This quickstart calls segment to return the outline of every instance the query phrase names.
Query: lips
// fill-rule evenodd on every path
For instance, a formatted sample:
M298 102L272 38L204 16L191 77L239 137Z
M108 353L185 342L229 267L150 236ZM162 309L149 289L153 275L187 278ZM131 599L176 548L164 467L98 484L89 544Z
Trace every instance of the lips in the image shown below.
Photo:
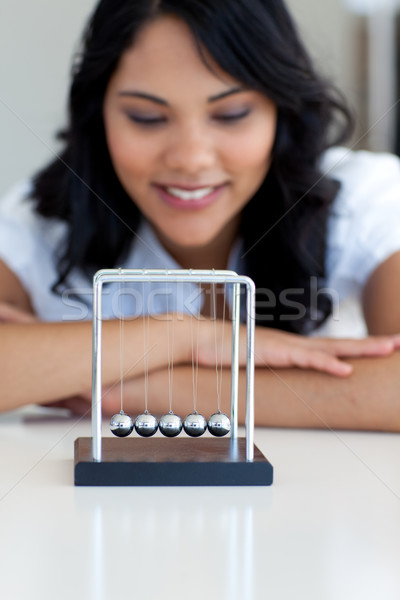
M163 202L174 208L197 209L203 208L213 203L219 196L225 188L225 184L214 186L185 187L170 185L159 185L157 184L154 186L157 191L159 196Z
M193 201L200 200L205 197L211 194L216 188L211 186L188 190L188 189L177 188L168 186L169 187L165 187L165 191L170 195L180 199L188 202Z

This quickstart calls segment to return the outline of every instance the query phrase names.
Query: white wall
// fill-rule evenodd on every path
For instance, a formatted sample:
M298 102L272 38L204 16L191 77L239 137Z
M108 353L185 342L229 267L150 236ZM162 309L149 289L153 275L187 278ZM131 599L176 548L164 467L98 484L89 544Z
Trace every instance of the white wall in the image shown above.
M355 67L355 45L354 34L355 18L345 7L344 0L286 0L287 6L291 9L308 48L320 71L330 77L351 96L351 101L355 96L356 92L353 71Z
M298 20L316 60L322 71L330 75L343 90L356 114L356 129L351 143L358 147L364 147L377 151L390 151L395 148L396 142L398 99L397 95L398 79L398 67L396 59L397 47L397 27L396 18L400 10L400 0L287 0Z
M95 4L95 0L0 0L0 196L12 183L28 176L49 159L57 148L53 134L64 124L65 102L72 54L76 48L84 22ZM335 78L351 95L353 91L351 36L351 20L343 7L341 0L288 0L289 5L297 16L309 42L313 53L322 69Z
M50 158L57 147L54 137L55 131L63 125L71 59L79 40L84 21L94 5L95 0L0 0L0 194L15 182L27 177Z

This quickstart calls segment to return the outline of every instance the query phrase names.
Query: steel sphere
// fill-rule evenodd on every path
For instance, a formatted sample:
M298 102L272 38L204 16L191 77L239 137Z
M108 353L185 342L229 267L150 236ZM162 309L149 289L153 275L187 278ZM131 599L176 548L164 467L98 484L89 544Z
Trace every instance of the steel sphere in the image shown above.
M110 423L110 429L113 434L119 437L125 437L131 434L134 426L132 418L128 415L121 411L121 412L112 416Z
M192 437L198 437L204 434L207 428L207 421L204 416L196 412L194 412L186 416L183 425L183 427L186 434Z
M215 436L220 437L227 435L230 431L230 421L226 414L221 412L217 412L212 415L209 419L208 424L208 429L211 434Z
M155 416L146 411L144 413L139 415L136 419L135 424L135 430L140 436L145 437L150 437L155 434L158 428L158 422Z
M182 422L181 418L177 415L171 412L171 413L166 414L161 417L159 423L159 429L162 434L167 437L173 437L178 436L182 429Z

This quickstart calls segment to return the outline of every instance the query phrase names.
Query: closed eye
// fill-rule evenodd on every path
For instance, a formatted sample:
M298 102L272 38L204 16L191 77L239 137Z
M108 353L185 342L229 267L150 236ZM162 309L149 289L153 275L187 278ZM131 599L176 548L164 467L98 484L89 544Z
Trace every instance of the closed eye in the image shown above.
M223 113L215 115L214 118L215 120L227 123L233 123L242 119L243 119L249 115L251 111L250 109L246 109L246 110L240 112L230 113Z
M127 113L128 118L135 123L146 126L155 126L163 123L167 121L166 117L160 116L149 116L141 115L133 113Z

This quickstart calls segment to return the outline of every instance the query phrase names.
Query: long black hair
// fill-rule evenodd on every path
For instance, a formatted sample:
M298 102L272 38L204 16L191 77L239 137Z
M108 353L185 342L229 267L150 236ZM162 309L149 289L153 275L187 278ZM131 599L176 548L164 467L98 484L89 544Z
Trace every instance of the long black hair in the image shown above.
M36 203L36 211L45 217L57 217L69 223L69 235L59 256L58 269L59 278L53 288L60 291L72 269L79 268L89 275L98 268L116 266L128 251L141 218L140 212L124 190L113 169L106 142L102 112L106 88L123 52L134 42L138 31L150 20L162 14L173 14L187 23L197 41L200 53L205 49L222 69L243 84L268 96L278 107L278 121L271 166L263 184L243 210L241 223L246 273L254 279L258 292L257 315L259 323L288 330L305 332L319 325L331 311L329 299L320 294L318 308L311 313L311 293L324 284L325 273L326 229L329 208L338 191L339 183L320 176L319 161L324 150L350 132L351 117L339 93L316 73L292 20L282 0L135 0L100 0L87 26L80 50L75 59L69 102L69 124L61 134L65 144L62 155L35 176L32 197Z

